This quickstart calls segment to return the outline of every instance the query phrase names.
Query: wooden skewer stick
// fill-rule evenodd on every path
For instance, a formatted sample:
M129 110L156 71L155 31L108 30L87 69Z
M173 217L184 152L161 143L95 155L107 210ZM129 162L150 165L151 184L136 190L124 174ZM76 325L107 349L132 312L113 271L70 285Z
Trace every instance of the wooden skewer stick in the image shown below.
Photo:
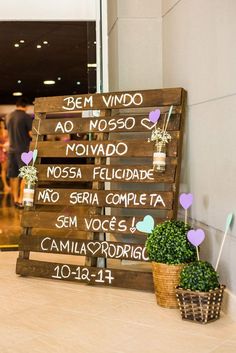
M187 224L187 209L185 209L185 224Z
M165 118L164 121L163 127L162 129L163 133L163 137L167 129L171 114L172 114L173 106L174 105L172 105L169 110L168 115L166 122L165 124ZM160 145L159 152L161 152L162 144L163 146L163 141L161 141Z
M227 234L233 218L233 213L229 213L227 217L225 231L221 245L218 257L216 262L215 271L217 271L219 263L223 248Z
M172 113L173 107L173 105L172 105L169 110L167 119L164 131L164 134L166 132L170 118Z
M199 253L198 246L196 246L197 258L199 262L200 260Z
M164 130L166 122L167 114L168 113L165 113L164 118L162 129L163 132Z
M35 143L34 151L36 151L36 157L35 159L33 155L33 159L32 166L34 166L36 158L37 158L37 150L38 140L40 132L40 127L41 121L39 118L37 129L35 127L34 129L36 132L37 133Z

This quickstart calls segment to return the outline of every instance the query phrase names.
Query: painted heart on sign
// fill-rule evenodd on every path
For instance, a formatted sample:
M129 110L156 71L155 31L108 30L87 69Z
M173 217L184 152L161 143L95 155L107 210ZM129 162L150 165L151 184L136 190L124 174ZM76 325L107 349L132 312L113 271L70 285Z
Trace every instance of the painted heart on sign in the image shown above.
M21 160L27 165L29 164L33 157L33 153L34 152L30 151L27 153L28 152L23 152L21 155Z
M205 234L203 230L202 229L198 229L196 230L192 230L188 231L187 236L188 239L190 243L196 247L200 245L202 243L205 238Z
M188 194L185 193L181 194L179 198L181 206L186 210L192 205L193 201L193 196L190 192L189 194Z
M133 233L137 230L136 229L135 227L131 227L130 229L131 233Z
M144 217L143 221L141 221L137 222L136 227L138 231L145 233L149 233L153 230L154 226L154 220L152 216L148 215Z
M34 149L33 154L33 162L34 164L37 158L38 152L38 150L36 149Z
M150 130L154 128L157 124L157 122L150 125L151 122L150 121L148 118L143 118L141 121L141 125L145 127L146 129Z
M156 110L150 112L149 115L149 120L154 123L156 123L159 119L161 114L160 109L156 109Z
M93 255L99 251L101 247L101 243L97 242L89 242L87 245L88 250L93 254L91 255Z

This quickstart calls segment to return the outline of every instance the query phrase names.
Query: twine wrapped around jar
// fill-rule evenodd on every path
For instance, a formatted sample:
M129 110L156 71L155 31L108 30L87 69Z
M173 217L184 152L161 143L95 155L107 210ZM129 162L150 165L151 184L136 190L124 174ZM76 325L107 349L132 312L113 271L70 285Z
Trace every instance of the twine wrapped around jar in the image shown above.
M25 186L23 196L23 202L24 206L29 207L33 207L34 201L34 191L35 193L34 185L32 183L28 182Z
M154 147L153 160L153 170L157 172L161 173L165 172L166 166L166 143L162 142L156 142Z

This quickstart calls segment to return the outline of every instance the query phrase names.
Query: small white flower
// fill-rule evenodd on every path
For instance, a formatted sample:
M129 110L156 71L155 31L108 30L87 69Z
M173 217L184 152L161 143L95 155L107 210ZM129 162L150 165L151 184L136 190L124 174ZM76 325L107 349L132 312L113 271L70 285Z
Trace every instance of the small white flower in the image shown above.
M38 179L37 174L37 169L33 166L24 166L22 167L21 167L19 171L20 171L19 177L23 179L28 183L30 183L34 185Z
M154 141L158 142L167 143L171 140L171 136L166 130L165 132L159 128L153 130L151 135L151 139L148 139L148 141Z

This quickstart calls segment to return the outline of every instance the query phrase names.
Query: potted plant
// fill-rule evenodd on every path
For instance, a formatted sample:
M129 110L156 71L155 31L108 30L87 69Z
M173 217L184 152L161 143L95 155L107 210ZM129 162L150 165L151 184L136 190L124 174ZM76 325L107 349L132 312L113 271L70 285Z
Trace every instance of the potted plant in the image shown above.
M218 277L219 277L216 271L210 263L200 260L195 262L194 262L187 265L183 268L180 274L180 280L179 285L176 289L176 294L180 311L181 313L182 319L198 322L204 324L215 320L220 317L220 310L225 286L219 284Z
M179 283L179 276L181 271L185 264L196 260L196 249L188 242L187 233L190 229L190 226L182 221L170 220L172 221L166 221L161 224L155 226L151 233L147 236L146 247L149 258L152 262L152 268L155 292L157 301L158 304L164 307L173 308L177 308L178 306L175 292L175 288Z

